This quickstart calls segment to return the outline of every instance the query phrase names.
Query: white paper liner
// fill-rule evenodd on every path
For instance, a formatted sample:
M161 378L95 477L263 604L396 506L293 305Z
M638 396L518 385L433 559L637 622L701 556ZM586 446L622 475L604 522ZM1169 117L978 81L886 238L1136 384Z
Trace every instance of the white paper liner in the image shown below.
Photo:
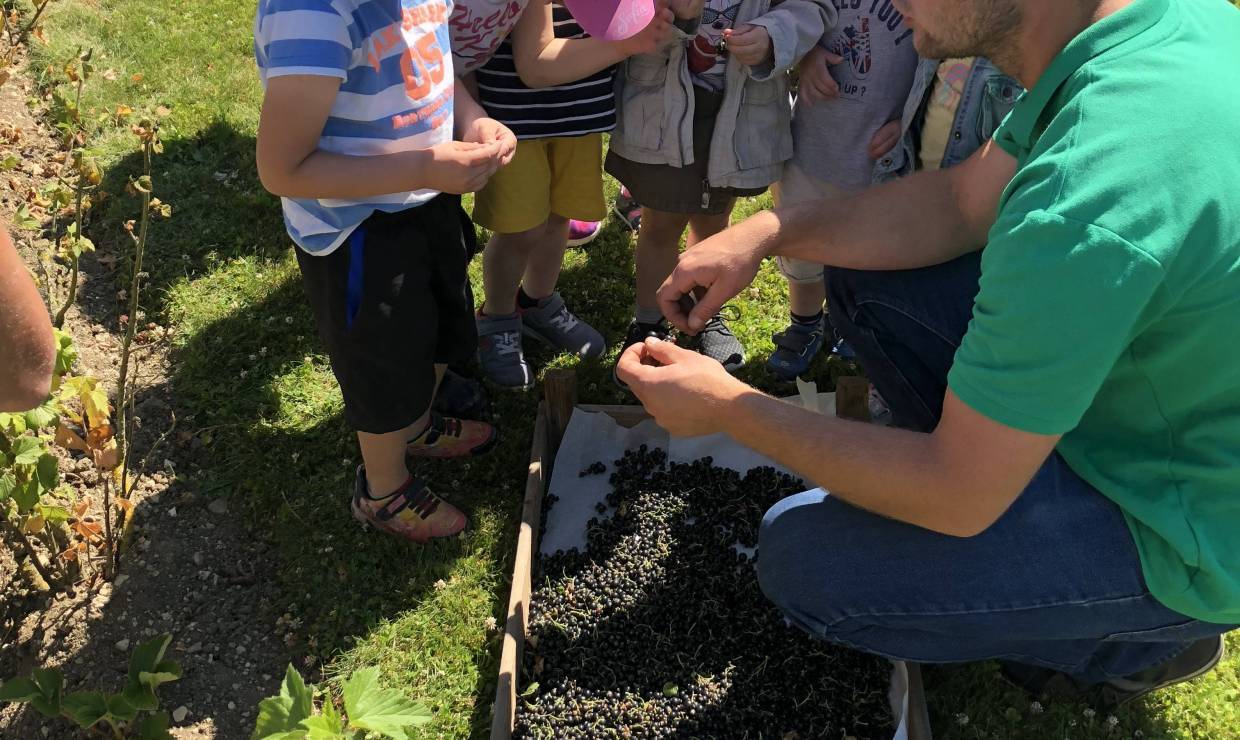
M556 457L549 490L558 499L548 512L545 531L540 540L540 553L552 554L559 550L583 549L586 544L586 527L590 518L599 516L596 508L612 489L608 481L616 461L627 451L642 446L666 449L671 462L690 462L710 456L715 466L730 468L742 474L755 467L768 466L787 472L786 468L720 434L691 439L673 438L650 419L632 428L625 428L605 413L592 413L576 409L573 414ZM909 682L907 666L902 662L894 662L889 698L897 726L893 740L909 740ZM835 414L835 394L818 394L814 384L798 381L799 395L785 400L827 415ZM607 467L606 473L581 477L579 473L595 462L603 462Z

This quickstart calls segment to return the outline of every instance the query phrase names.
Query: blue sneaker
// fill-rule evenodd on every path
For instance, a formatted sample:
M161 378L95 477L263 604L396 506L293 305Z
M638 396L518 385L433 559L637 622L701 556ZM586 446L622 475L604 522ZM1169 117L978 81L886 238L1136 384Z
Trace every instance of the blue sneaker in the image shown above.
M776 349L769 359L767 365L780 381L790 382L807 372L814 358L822 349L825 343L825 319L813 324L799 324L794 322L784 331L773 335Z

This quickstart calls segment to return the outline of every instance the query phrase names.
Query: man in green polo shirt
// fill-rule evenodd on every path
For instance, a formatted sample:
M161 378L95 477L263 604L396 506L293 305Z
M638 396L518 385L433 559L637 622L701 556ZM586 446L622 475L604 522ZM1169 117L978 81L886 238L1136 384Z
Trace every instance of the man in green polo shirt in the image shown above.
M778 254L827 264L832 320L893 410L898 430L814 416L750 389L701 356L653 340L626 351L619 373L658 421L676 435L724 432L832 491L795 495L772 508L763 523L758 570L764 592L798 625L821 637L891 657L930 662L1003 659L1009 676L1030 689L1072 685L1110 706L1207 671L1220 659L1223 634L1240 621L1240 344L1233 335L1240 313L1240 13L1224 0L897 0L923 57L987 56L1029 89L988 146L957 169L922 173L852 198L766 212L688 250L659 296L668 319L691 333L754 278L762 258ZM705 295L687 315L679 301L704 287Z

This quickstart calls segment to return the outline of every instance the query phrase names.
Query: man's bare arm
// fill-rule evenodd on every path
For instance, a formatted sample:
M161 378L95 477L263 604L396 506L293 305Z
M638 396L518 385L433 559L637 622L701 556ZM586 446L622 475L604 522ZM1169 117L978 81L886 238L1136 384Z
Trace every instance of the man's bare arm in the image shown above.
M925 434L826 417L762 394L729 375L717 362L669 342L649 341L629 347L620 358L617 372L659 424L674 436L693 436L723 432L860 508L943 534L965 537L983 532L1010 507L1048 457L1060 438L1024 432L998 423L967 407L951 390L946 393L941 421L933 433Z
M847 198L818 201L762 212L684 252L675 271L658 294L664 315L679 328L698 332L710 316L752 282L763 258L776 254L837 267L875 270L910 269L938 264L983 247L996 217L1000 196L1016 171L1016 160L992 143L955 168L912 175ZM700 286L708 289L690 316L679 306L679 299Z
M40 405L48 395L55 356L54 340L49 316L36 287L5 229L0 228L0 411L25 411Z

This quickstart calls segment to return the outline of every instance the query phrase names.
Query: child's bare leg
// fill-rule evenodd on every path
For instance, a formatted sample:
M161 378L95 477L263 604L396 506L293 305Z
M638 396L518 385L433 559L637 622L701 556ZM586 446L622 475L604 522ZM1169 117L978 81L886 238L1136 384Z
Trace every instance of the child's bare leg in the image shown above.
M399 489L410 478L406 460L406 451L409 441L418 435L427 426L429 419L429 410L415 422L402 430L383 434L375 434L358 431L357 435L366 471L366 475L372 497L379 498L389 495Z
M541 236L529 252L520 286L529 297L537 300L549 297L555 291L567 247L569 220L553 213L542 227Z
M789 281L789 292L791 313L798 316L809 317L815 316L822 312L826 298L825 283L822 279L812 282L805 282Z
M676 267L679 251L679 240L690 220L689 215L663 212L643 207L641 224L635 256L636 266L636 301L639 312L658 312L657 291Z
M483 263L484 303L481 311L488 316L505 316L516 312L516 295L531 256L544 240L546 232L546 222L528 231L511 234L494 234L484 249Z
M724 213L715 215L695 214L689 219L689 229L686 241L686 249L691 248L698 243L727 229L730 224L731 211L734 204L734 199L728 206Z

